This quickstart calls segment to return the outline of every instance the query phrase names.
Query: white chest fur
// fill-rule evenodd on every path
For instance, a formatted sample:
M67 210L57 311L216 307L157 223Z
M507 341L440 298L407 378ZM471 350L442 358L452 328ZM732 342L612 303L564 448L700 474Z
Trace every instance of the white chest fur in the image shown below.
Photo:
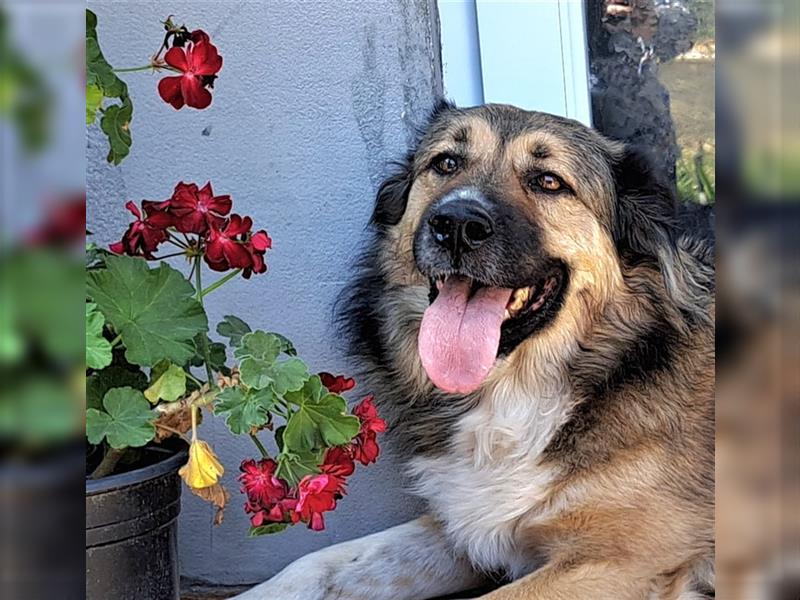
M548 385L546 394L541 385L513 383L499 379L483 396L478 406L462 417L456 425L450 451L434 458L416 458L410 465L417 492L427 500L434 514L443 524L456 549L466 553L475 565L486 570L504 569L513 577L519 577L535 568L533 561L519 546L516 534L520 521L533 522L547 514L542 502L555 475L550 469L540 465L540 455L566 418L570 406L568 390L565 385Z

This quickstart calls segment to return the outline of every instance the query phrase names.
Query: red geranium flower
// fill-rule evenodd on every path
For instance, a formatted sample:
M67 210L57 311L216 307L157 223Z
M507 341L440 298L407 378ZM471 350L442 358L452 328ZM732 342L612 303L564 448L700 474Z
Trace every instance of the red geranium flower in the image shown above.
M355 387L356 383L353 378L348 378L343 375L337 375L335 376L327 372L319 372L319 376L324 387L327 388L330 393L336 394L340 394L350 390Z
M361 427L359 433L352 443L353 453L354 458L366 466L371 463L376 461L379 455L380 449L377 442L377 433L381 433L386 431L386 422L380 418L374 405L374 396L370 395L363 399L361 403L354 408L353 414L359 418L361 422Z
M211 43L207 34L199 30L191 34L189 42L184 47L173 47L165 54L164 59L167 64L182 72L182 75L163 78L158 85L159 94L164 101L170 104L176 109L182 108L185 104L196 109L206 109L211 103L212 97L207 88L212 87L217 73L222 67L222 60L215 46Z
M295 523L300 520L306 522L311 529L317 531L324 529L324 519L322 513L335 509L336 505L336 500L344 494L344 481L336 476L325 474L309 475L303 478L298 485L298 500L295 510L292 514L292 519Z
M164 203L148 201L141 202L146 217L142 219L142 213L133 201L128 201L125 206L137 219L129 225L121 241L111 244L108 249L117 254L126 254L132 256L143 256L151 261L154 257L152 253L168 236L166 228L172 225L173 219L162 207Z
M264 230L259 230L251 236L246 246L251 258L252 266L244 270L243 277L249 279L252 273L260 274L266 272L266 265L264 258L266 250L272 248L272 240Z
M241 491L247 494L248 500L245 504L245 512L251 515L251 524L257 528L265 522L281 522L293 511L297 503L296 499L289 497L289 487L285 481L275 476L276 462L270 459L264 459L257 461L249 459L242 462L240 466L242 473L238 479L242 484Z
M322 473L333 475L343 480L345 478L353 474L355 467L354 461L350 449L341 447L333 447L326 450L324 461L321 467Z
M257 462L253 458L241 462L239 480L242 485L241 491L247 495L250 502L264 506L273 504L285 498L289 491L287 483L274 475L277 466L274 460L268 459L263 459Z
M200 189L195 183L188 184L181 182L178 183L166 208L175 218L175 225L178 230L184 233L192 233L205 234L211 225L219 227L224 223L225 217L230 211L232 206L232 198L228 195L215 196L210 182Z
M252 220L248 217L243 217L234 213L221 231L213 225L208 234L205 256L205 260L211 269L218 271L223 271L233 268L247 269L253 267L253 261L247 241L247 236L252 226Z

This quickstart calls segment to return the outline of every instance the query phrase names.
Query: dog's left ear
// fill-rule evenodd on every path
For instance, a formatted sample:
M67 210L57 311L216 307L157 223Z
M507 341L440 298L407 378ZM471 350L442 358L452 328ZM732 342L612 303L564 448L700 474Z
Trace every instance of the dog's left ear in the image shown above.
M378 226L389 226L396 225L401 219L405 211L412 180L412 165L413 155L409 155L404 162L397 164L394 173L381 184L377 194L376 202L371 221Z
M635 148L627 148L618 155L614 165L614 175L617 199L612 226L613 237L622 260L631 264L649 263L661 273L667 294L683 313L703 318L707 294L705 269L679 242L680 235L678 216L679 204L672 185L654 169L653 162L645 151Z
M616 159L614 165L614 176L617 199L612 227L615 243L622 254L628 255L633 254L645 258L658 260L664 249L674 246L674 238L677 210L677 202L671 187L653 168L653 162L644 150L635 148L626 148Z

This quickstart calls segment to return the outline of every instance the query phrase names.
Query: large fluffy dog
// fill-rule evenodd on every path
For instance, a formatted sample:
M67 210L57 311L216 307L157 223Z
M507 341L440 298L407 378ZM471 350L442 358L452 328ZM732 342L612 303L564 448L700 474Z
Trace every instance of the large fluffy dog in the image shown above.
M347 315L356 348L398 439L405 445L410 473L431 514L414 522L310 554L242 598L280 600L356 599L373 600L420 599L470 590L490 578L506 583L485 597L497 600L690 599L713 593L714 408L713 299L710 240L682 232L680 206L638 155L574 121L497 104L463 111L445 104L436 111L416 150L379 191L373 219L375 237L348 300Z

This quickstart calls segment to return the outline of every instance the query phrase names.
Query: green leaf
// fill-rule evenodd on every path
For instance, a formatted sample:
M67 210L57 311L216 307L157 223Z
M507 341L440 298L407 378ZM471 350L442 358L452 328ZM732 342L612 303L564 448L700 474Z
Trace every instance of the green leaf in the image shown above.
M297 485L301 479L307 475L320 473L319 465L321 464L324 451L312 452L291 452L283 451L278 457L275 475L285 480L293 487Z
M124 158L129 154L132 143L132 139L129 128L132 117L133 107L130 100L126 95L121 105L111 105L106 108L103 118L101 119L100 126L102 130L107 136L109 140L110 148L107 159L109 163L119 165Z
M251 331L250 326L241 319L233 315L225 315L222 321L217 325L216 329L217 333L223 337L229 338L229 345L233 347L239 346L243 336Z
M289 339L282 335L277 333L271 334L277 337L281 343L281 352L290 356L297 356L297 351L292 343Z
M169 402L173 402L182 396L186 390L186 373L182 368L169 362L163 372L158 372L153 375L153 380L150 386L144 391L144 395L150 403L155 404L162 400Z
M291 415L287 423L283 438L286 448L293 452L313 449L322 447L339 446L347 443L358 434L360 423L357 417L346 414L347 408L345 400L340 396L333 394L327 394L317 401L309 399L304 400L298 404L298 410Z
M103 329L105 322L103 315L97 309L97 305L93 303L86 303L86 364L88 368L95 369L101 369L109 365L113 359L111 343L103 337Z
M86 399L87 407L99 409L102 408L102 400L105 395L111 388L120 387L130 387L142 391L146 389L148 381L146 375L140 370L133 370L117 365L112 365L104 369L93 374L86 379Z
M257 527L251 527L248 534L249 537L256 537L271 534L278 533L284 530L288 527L289 523L282 522L278 523L273 523Z
M301 360L297 358L291 358L283 362L277 363L273 366L272 372L273 386L275 393L283 397L287 392L300 390L308 378L308 369L305 363Z
M212 370L228 375L230 371L225 364L227 360L226 348L225 344L218 342L214 342L206 335L202 333L195 336L194 340L195 348L195 354L190 361L191 366L199 367L204 365L205 361L202 350L201 341L204 335L208 345L210 364Z
M241 381L252 388L259 389L263 389L267 388L273 383L272 374L272 363L259 359L248 357L241 362L239 366Z
M289 402L295 404L301 404L307 401L318 401L329 392L322 384L321 380L318 375L313 375L307 379L302 388L296 391L285 393L285 399Z
M86 413L86 431L89 442L93 444L100 444L105 437L111 447L117 449L143 446L153 439L155 434L155 429L152 422L154 416L149 404L141 392L129 387L109 389L103 400L104 411L90 408Z
M100 48L96 31L97 21L96 15L87 10L86 21L86 78L88 84L100 87L105 97L122 99L128 95L127 85L114 73L112 66L106 60Z
M104 97L102 88L95 84L86 84L86 125L90 125L95 122L97 112L101 106Z
M178 365L185 365L195 354L194 336L207 330L207 319L202 306L194 297L194 289L179 272L163 263L158 268L150 269L143 259L120 256L109 256L106 260L106 269L94 270L88 274L88 292L108 321L121 336L126 349L125 356L129 362L143 366L152 366L165 359Z
M129 153L132 142L129 127L132 118L133 108L126 84L117 76L112 67L106 60L100 48L96 30L97 20L95 13L86 11L86 47L85 51L87 92L86 113L86 125L93 123L97 112L101 107L104 98L119 98L119 104L112 104L106 108L99 126L109 139L110 149L107 161L118 165Z
M241 343L236 349L234 353L237 358L242 359L250 357L255 358L270 364L275 361L281 351L282 344L280 340L276 335L260 331L256 331L245 334L241 339Z
M275 429L275 441L278 448L279 452L282 452L284 448L283 437L285 430L285 425L282 425Z
M269 410L274 406L275 398L271 390L249 390L245 392L239 387L230 387L225 389L217 396L214 410L215 414L226 416L226 423L232 433L239 435L249 433L251 428L265 425L269 419Z

